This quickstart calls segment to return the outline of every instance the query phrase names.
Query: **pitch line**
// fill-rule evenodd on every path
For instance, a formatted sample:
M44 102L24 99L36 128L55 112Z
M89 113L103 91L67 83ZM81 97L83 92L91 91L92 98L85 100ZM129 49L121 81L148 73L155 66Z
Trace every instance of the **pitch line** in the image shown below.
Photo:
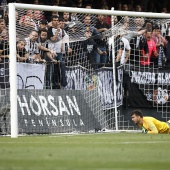
M126 145L131 144L151 144L166 143L170 143L170 141L145 141L137 142L133 141L135 142L107 142L110 144L116 144L114 145L123 144L128 144ZM47 142L22 142L24 141L20 142L9 142L11 141L7 142L6 141L4 142L1 141L0 144L15 144L13 143L18 144L22 144L20 143L25 144L42 144ZM60 141L55 141L53 142L48 142L48 144L52 144L63 143L68 143L66 142L62 142L64 141L58 142ZM90 142L93 144L99 144L104 142ZM78 142L72 142L76 144L76 143L80 143Z

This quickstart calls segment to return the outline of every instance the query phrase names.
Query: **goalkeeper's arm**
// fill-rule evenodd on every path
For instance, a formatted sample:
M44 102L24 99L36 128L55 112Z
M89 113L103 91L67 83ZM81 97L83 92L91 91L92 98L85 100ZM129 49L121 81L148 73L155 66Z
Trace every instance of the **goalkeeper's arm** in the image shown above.
M158 134L158 130L154 123L150 121L147 121L146 123L148 131L146 132L149 134ZM146 129L146 128L145 127L145 129Z

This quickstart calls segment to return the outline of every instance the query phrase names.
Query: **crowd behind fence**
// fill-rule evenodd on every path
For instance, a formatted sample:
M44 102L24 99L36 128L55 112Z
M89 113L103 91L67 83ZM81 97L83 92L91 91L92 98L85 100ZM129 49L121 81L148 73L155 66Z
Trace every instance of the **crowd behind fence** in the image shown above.
M59 88L66 85L65 76L65 67L70 66L81 65L88 69L97 69L103 66L112 66L112 42L111 35L106 35L111 29L111 16L97 15L98 16L63 12L64 13L52 12L46 12L38 10L18 10L16 13L17 39L16 47L17 51L17 61L35 64L46 64L46 69L45 80L47 88ZM142 67L163 68L169 66L170 58L170 38L169 20L149 19L140 17L134 18L128 17L114 16L114 27L117 32L114 36L114 44L116 67L122 65L129 65L137 68ZM0 58L2 67L4 67L4 63L8 62L9 54L8 20L8 9L6 5L5 8L1 8L0 31L0 46L1 54ZM48 5L57 5L93 8L95 3L94 1L49 1ZM144 7L144 3L138 1L132 8L131 2L126 3L122 1L116 3L115 0L115 9L119 10L142 11L147 11ZM101 1L101 4L94 8L107 9L108 4L110 8L110 2L106 1ZM34 1L33 4L46 4L42 1ZM164 1L161 6L163 8L168 1ZM148 1L148 6L150 5L152 1ZM162 12L168 12L165 8ZM155 10L159 11L155 5ZM19 2L25 3L24 1L16 1Z

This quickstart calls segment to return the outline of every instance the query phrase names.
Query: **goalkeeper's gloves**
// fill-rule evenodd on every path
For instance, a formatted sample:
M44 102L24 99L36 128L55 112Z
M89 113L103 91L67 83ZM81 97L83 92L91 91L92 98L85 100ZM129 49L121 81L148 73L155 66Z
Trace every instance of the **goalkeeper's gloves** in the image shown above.
M142 128L142 133L146 133L144 134L148 133L147 128L146 130L143 126Z

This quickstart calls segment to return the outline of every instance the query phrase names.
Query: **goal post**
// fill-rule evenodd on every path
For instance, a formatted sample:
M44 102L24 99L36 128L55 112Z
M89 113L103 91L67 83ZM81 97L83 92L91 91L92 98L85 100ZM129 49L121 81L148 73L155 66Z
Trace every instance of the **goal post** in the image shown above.
M46 11L53 11L64 12L62 11L69 12L73 12L89 14L101 14L101 10L90 10L84 9L83 13L81 7L80 9L76 8L76 11L74 8L62 7L57 7L38 5L34 5L13 3L9 3L9 36L11 37L10 42L10 82L14 82L12 84L14 85L10 86L10 100L12 104L11 107L11 137L17 137L18 131L18 124L17 105L17 97L16 78L17 74L16 73L16 58L11 56L15 56L16 52L16 50L14 46L12 45L16 43L16 34L13 33L16 32L16 25L15 20L16 22L15 15L15 10L18 9L34 9ZM116 122L116 130L118 130L118 127ZM104 11L104 15L108 13ZM114 91L116 92L116 85ZM117 114L117 111L115 111L115 115ZM117 117L115 116L116 121L117 119ZM115 104L116 106L116 102L115 100Z
M117 91L122 93L121 80L123 75L121 68L117 71L120 73L118 77L118 82L116 81L115 68L115 50L112 51L112 67L110 68L105 67L98 69L90 63L87 58L83 58L85 54L83 50L84 42L86 39L82 30L82 24L74 22L78 27L80 34L76 35L76 39L70 32L69 43L70 43L75 41L78 48L79 46L79 53L83 60L77 60L77 49L75 49L74 58L70 60L72 63L77 62L74 66L68 64L66 69L67 75L67 80L70 80L70 86L63 86L61 90L55 90L45 89L40 82L42 89L31 90L25 91L25 94L22 94L22 90L18 91L17 78L17 62L15 57L17 53L16 49L17 35L16 36L17 29L20 29L20 33L22 33L21 26L16 26L16 10L28 10L52 11L74 13L82 14L81 18L87 14L91 15L91 19L93 14L95 15L99 14L112 16L112 28L105 34L109 34L106 39L112 38L117 35L120 28L119 25L115 25L113 21L113 16L130 17L141 17L165 19L170 19L170 14L158 13L134 12L109 10L89 9L40 5L36 5L13 3L9 3L8 7L9 13L9 46L10 52L9 56L10 62L9 61L10 79L10 101L11 123L11 138L18 138L19 128L26 133L45 133L68 132L89 132L94 129L96 130L109 129L117 131L123 129L124 131L127 127L132 129L135 127L130 126L128 120L126 121L127 125L125 125L124 116L116 109L123 103L118 104ZM106 84L105 80L107 76L113 73L112 77L111 84ZM38 69L42 69L42 77L45 73L44 70L48 70L47 65L43 66L40 64ZM107 96L102 88L100 88L106 86L104 89L113 88L113 92L108 92ZM18 119L18 102L21 110L21 123ZM59 61L59 67L65 67L61 61ZM28 66L21 64L20 69ZM17 97L17 93L21 93L21 96ZM112 46L114 47L117 45L112 42ZM28 128L29 130L24 131L23 128ZM77 118L75 114L82 117ZM42 78L42 82L47 81ZM82 111L84 115L79 114ZM63 44L67 44L66 40ZM113 103L109 103L111 99ZM70 58L70 55L65 58ZM142 89L145 93L145 88ZM35 115L33 117L31 112ZM53 69L53 65L50 69ZM71 95L68 95L69 91ZM55 127L51 127L52 124ZM46 129L43 129L44 125ZM30 128L33 128L32 132ZM21 127L17 126L20 124ZM75 44L73 44L73 49ZM119 90L117 84L120 88ZM74 87L74 89L70 89Z
M113 82L114 88L114 92L115 95L116 94L116 78L114 77L116 77L115 72L116 68L115 67L115 59L114 61L115 55L115 51L113 47L112 50L112 56L113 60L112 58L113 70ZM118 112L117 107L115 107L115 129L118 130L118 121L117 116ZM111 23L112 33L114 36L114 28L113 30L114 26L114 15L111 15ZM111 39L112 43L111 45L114 47L115 46L114 43L114 37L113 35ZM114 94L114 101L114 105L117 106L117 104L116 95L115 96ZM114 11L114 9L112 6L111 10Z
M10 103L11 121L11 137L14 138L18 137L18 122L17 105L17 83L16 76L17 78L17 73L16 68L17 70L16 63L16 46L13 44L16 44L16 19L15 10L16 8L14 4L9 4L9 35L10 39L9 43L10 53L10 60L9 64L10 64L9 68L10 74Z
M124 16L141 17L158 18L169 18L170 16L170 14L160 13L142 12L123 11L121 11L113 10L115 11L107 10L94 9L78 8L66 7L56 6L38 5L27 4L13 3L9 3L10 6L10 4L14 5L15 9L34 9L46 11L55 11L55 10L59 12L73 12L89 14L98 14L118 16Z

